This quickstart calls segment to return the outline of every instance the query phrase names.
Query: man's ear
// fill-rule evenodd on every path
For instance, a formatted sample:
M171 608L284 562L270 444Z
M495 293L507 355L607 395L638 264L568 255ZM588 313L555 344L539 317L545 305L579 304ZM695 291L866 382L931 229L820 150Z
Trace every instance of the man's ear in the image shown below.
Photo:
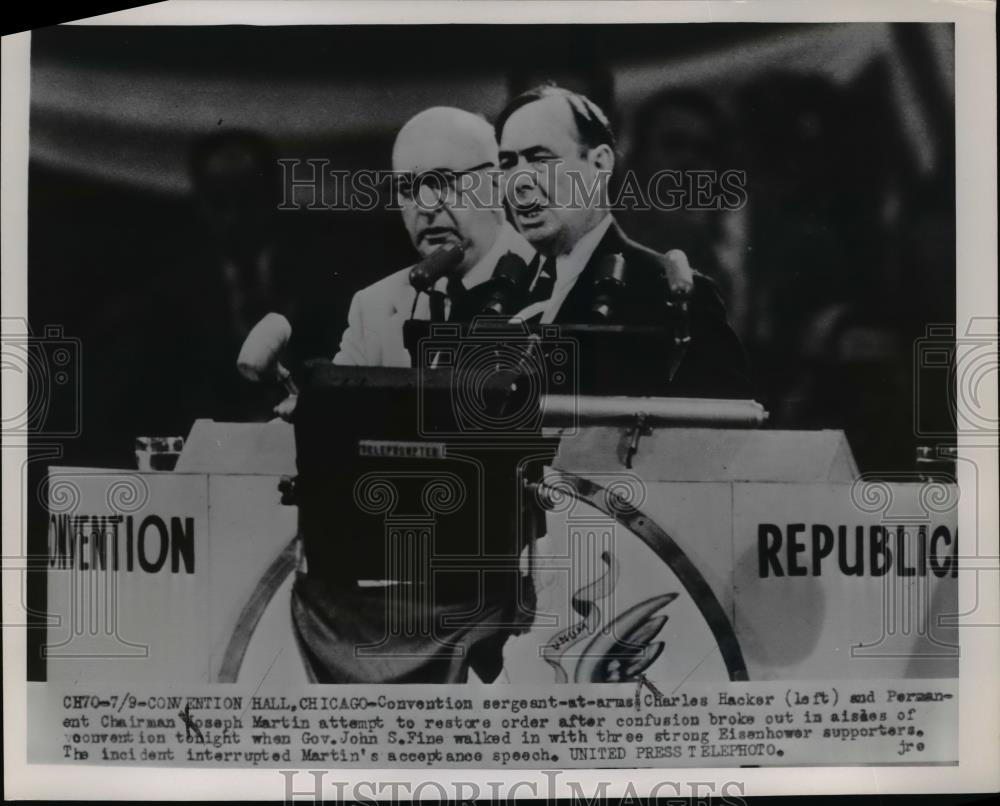
M606 144L602 144L590 150L589 155L589 159L591 163L597 171L610 173L614 170L615 157L613 149Z

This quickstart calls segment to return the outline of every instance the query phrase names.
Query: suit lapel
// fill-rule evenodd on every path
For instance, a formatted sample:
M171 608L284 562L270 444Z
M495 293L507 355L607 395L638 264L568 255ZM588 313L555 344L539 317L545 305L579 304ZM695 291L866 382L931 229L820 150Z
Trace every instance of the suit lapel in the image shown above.
M401 317L409 320L416 292L414 288L409 284L409 272L412 267L408 267L401 275L400 283L396 287L392 302L393 309L390 317L395 318ZM427 295L421 295L421 299L418 299L415 314L415 318L428 318L429 314L427 302Z
M380 334L381 352L378 363L383 366L393 366L410 367L411 357L405 347L403 336L403 323L410 318L416 292L409 283L409 267L400 274L400 282L394 289L391 313L385 323L385 330ZM429 308L427 294L420 294L413 316L417 319L429 320Z
M593 285L598 263L603 256L622 251L627 239L620 229L616 221L612 221L607 231L595 249L582 272L578 276L570 292L564 300L553 321L557 323L578 323L587 321L589 317L588 307L591 301L590 289Z

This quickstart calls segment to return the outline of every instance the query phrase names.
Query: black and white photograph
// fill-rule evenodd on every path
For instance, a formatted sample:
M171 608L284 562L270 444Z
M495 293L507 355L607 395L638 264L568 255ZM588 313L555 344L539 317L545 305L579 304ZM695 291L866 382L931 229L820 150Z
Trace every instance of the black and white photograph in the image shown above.
M970 632L996 648L997 321L996 294L995 57L963 62L963 31L993 28L995 6L915 3L852 16L792 13L789 4L650 4L613 3L407 4L405 21L376 4L307 3L279 21L280 3L221 4L196 23L185 7L156 24L104 18L34 29L25 43L18 146L6 110L4 168L20 148L18 218L4 188L4 238L23 220L20 251L4 247L5 297L17 259L23 310L4 303L3 385L16 375L24 398L4 397L4 501L21 496L18 517L4 519L5 652L15 629L21 653L15 669L27 708L22 764L120 773L135 768L244 769L270 776L256 797L320 796L323 776L348 769L535 771L645 769L646 797L670 768L710 768L713 794L742 804L765 768L858 768L923 769L962 780ZM981 705L996 710L995 674L985 674ZM961 94L979 80L993 107Z

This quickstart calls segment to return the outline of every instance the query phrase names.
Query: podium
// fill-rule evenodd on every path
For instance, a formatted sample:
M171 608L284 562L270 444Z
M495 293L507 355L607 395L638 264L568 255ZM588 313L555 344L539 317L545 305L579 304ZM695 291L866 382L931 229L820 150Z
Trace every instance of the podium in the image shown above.
M659 685L708 678L732 680L945 677L957 674L957 586L957 488L935 482L888 482L859 476L843 433L662 426L653 400L622 404L651 415L626 463L637 433L635 419L603 413L612 426L587 421L545 433L560 437L557 453L529 493L544 511L545 535L530 543L517 559L521 571L532 575L539 596L532 631L509 641L503 652L510 683L613 681L644 675ZM49 635L47 649L49 680L100 680L186 683L242 680L244 654L265 609L289 607L274 592L298 563L293 540L299 530L297 507L281 504L280 480L300 471L292 426L285 423L231 424L197 421L173 472L54 467L49 471ZM351 440L369 440L367 451L392 450L349 428Z
M294 446L291 425L280 421L266 424L219 423L198 419L194 424L173 472L52 466L47 481L49 519L47 679L53 681L232 682L233 670L224 668L233 637L268 570L290 572L295 555L288 550L297 532L297 510L280 503L279 481L294 470Z
M957 488L937 482L892 483L860 476L843 432L681 428L655 430L643 437L630 469L623 467L623 448L630 441L628 428L597 426L563 440L547 480L555 502L548 514L547 535L535 545L531 562L540 596L534 631L505 648L512 683L537 679L611 682L620 679L623 662L655 681L798 679L945 677L957 675L958 642L953 616L956 612ZM600 653L619 662L594 663Z

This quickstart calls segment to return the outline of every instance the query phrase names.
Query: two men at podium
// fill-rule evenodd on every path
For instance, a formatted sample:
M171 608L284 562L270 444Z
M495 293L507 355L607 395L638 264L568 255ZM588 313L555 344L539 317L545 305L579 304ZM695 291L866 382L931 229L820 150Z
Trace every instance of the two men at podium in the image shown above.
M396 200L412 244L421 258L427 258L443 246L459 247L465 252L452 277L441 277L428 293L420 293L410 284L410 265L357 292L350 306L348 325L333 363L341 365L411 367L411 357L404 346L403 323L409 319L427 320L437 313L443 319L457 320L459 311L453 308L459 300L470 303L482 293L501 257L510 251L529 261L533 251L525 239L507 222L499 198L497 147L491 126L484 119L463 110L447 107L434 107L417 114L402 127L395 141L392 159L394 173L401 177L396 184ZM460 183L471 188L460 204L456 202ZM421 183L420 178L431 174L440 180L437 184ZM442 312L433 311L436 301L442 302Z
M494 132L484 120L461 110L436 106L415 116L399 131L392 154L403 223L423 260L443 249L458 249L461 259L453 270L420 291L411 284L411 267L398 271L355 294L335 365L406 367L416 364L404 340L404 323L413 320L466 323L481 311L499 260L512 252L526 262L528 280L518 318L527 323L661 327L668 319L676 350L669 361L650 361L650 351L625 340L591 364L609 369L584 373L586 393L745 398L752 396L744 356L713 283L688 267L682 252L665 257L629 240L612 217L606 190L615 164L614 137L604 113L586 97L553 86L518 95L500 114ZM331 581L312 564L296 578L291 607L298 640L313 680L330 683L395 682L466 682L471 671L488 683L501 676L505 641L531 627L533 600L531 580L515 568L523 546L544 532L544 514L535 512L525 535L513 520L504 551L515 560L509 581L481 600L465 586L459 595L411 595L416 586L398 579ZM521 511L521 488L506 484L499 469L485 468L487 511ZM409 609L415 622L433 624L430 635L385 639L392 602ZM355 647L380 645L389 650L377 659L360 656ZM368 536L344 535L343 563L351 563L350 543ZM475 199L462 199L459 190L472 187ZM433 186L421 181L430 172L437 178ZM580 364L586 368L589 353L581 351ZM612 378L629 380L619 389Z
M604 112L586 97L557 87L544 86L516 96L500 114L494 132L482 118L459 109L437 106L416 115L399 132L393 150L393 172L413 178L398 182L397 198L408 234L420 258L426 258L444 245L460 245L466 252L451 278L441 277L429 294L419 294L408 281L411 266L397 271L355 294L335 364L373 366L412 366L403 341L403 321L434 318L434 300L443 298L444 318L454 322L475 315L501 255L513 253L529 261L530 285L520 318L554 324L585 324L593 322L594 299L601 284L602 259L621 254L628 275L616 278L620 294L613 320L630 325L661 325L667 305L683 302L691 339L667 388L660 380L648 379L642 393L697 397L748 398L752 392L743 349L727 321L725 309L715 283L687 266L686 256L676 250L664 257L626 237L609 209L608 187L615 165L615 138ZM631 351L617 356L623 365L633 364L636 357ZM507 222L501 194L517 230ZM436 182L420 183L429 174Z

